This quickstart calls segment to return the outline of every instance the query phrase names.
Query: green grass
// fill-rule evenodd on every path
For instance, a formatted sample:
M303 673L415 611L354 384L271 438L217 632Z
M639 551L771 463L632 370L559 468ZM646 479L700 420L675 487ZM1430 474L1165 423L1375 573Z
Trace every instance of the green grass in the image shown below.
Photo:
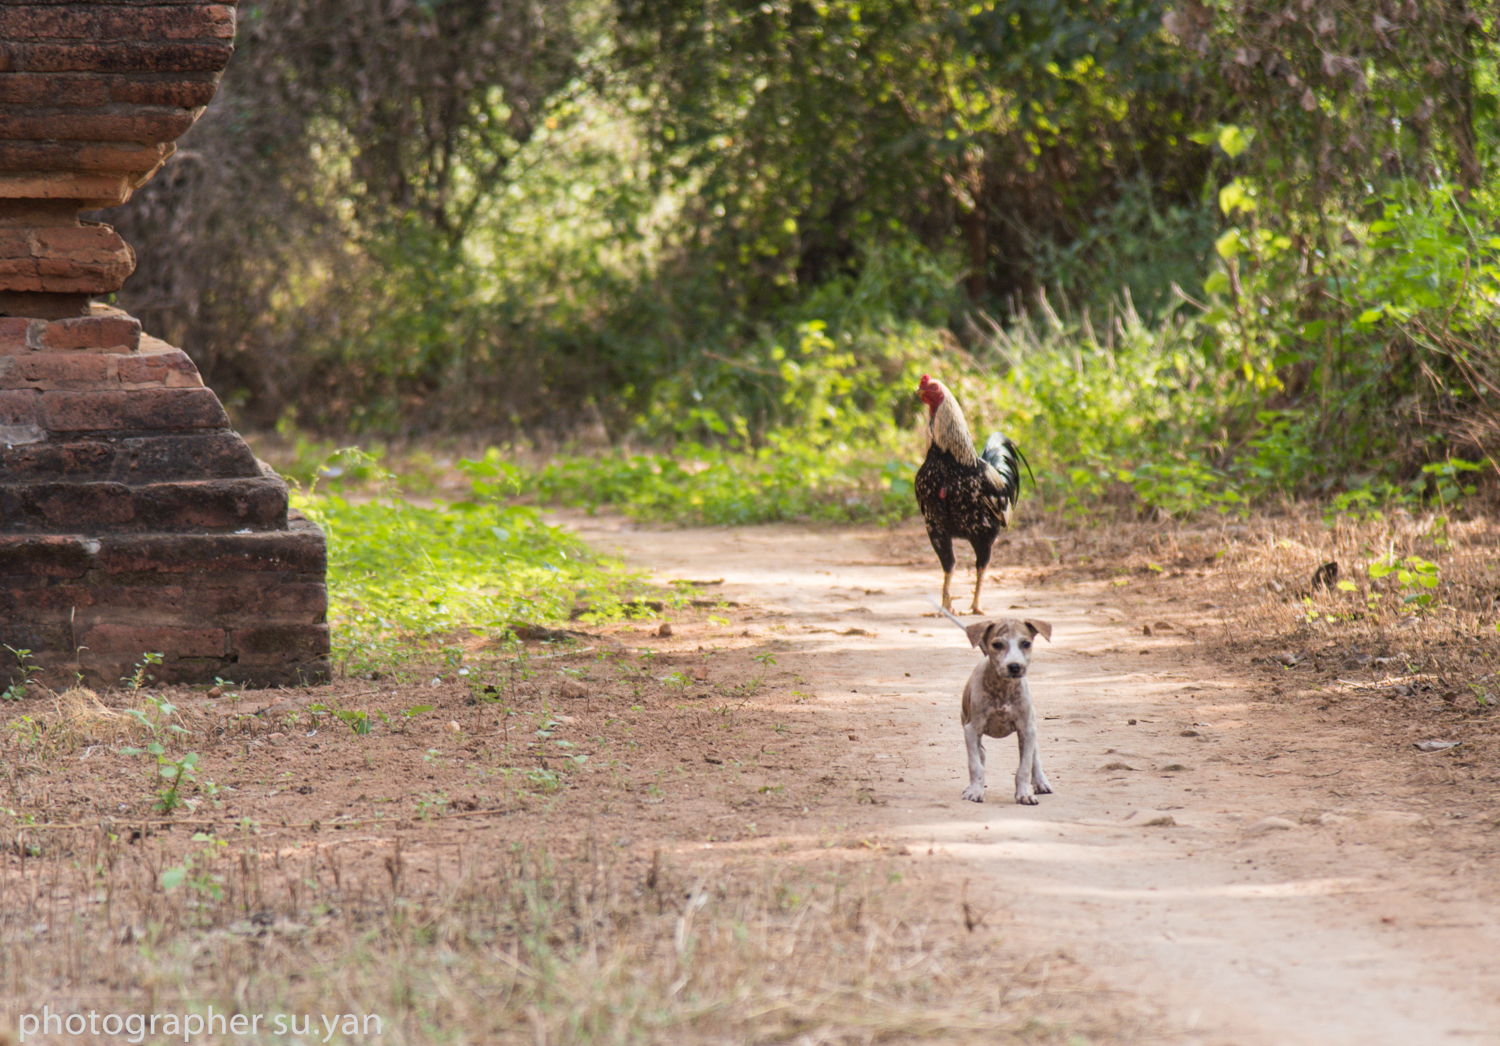
M478 491L472 499L421 506L407 502L395 477L359 452L339 452L338 459L358 461L360 476L378 479L380 488L372 497L310 487L295 494L294 505L323 527L328 537L329 614L335 662L346 674L398 667L415 656L458 643L468 634L504 638L519 624L567 622L579 606L586 605L585 621L600 621L627 616L626 600L646 586L642 577L597 554L570 533L546 523L535 508L505 503Z

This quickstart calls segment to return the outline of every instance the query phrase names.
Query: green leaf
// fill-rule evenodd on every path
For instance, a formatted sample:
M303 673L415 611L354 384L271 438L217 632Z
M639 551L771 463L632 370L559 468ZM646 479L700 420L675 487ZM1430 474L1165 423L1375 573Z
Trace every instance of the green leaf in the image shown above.
M1227 217L1232 217L1237 210L1247 214L1255 212L1258 205L1247 189L1242 179L1234 179L1220 190L1219 197L1219 204L1222 211Z
M1244 246L1239 230L1231 228L1215 240L1215 251L1226 260L1232 259L1240 253Z
M159 883L164 890L172 890L181 885L186 879L188 872L187 867L175 867L162 870L159 877Z
M1225 153L1232 158L1237 157L1249 148L1256 135L1255 128L1243 128L1233 125L1222 125L1218 133L1218 144Z

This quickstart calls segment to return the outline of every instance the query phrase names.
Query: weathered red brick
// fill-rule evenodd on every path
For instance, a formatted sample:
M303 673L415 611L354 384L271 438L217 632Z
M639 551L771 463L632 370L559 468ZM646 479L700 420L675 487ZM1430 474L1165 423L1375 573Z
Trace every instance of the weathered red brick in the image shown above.
M4 530L8 532L23 532L28 528L20 493L22 486L12 483L0 483L0 521L3 521Z
M175 140L189 128L197 117L198 109L185 110L174 106L127 106L104 109L44 108L33 105L0 105L0 133L11 139L56 139L118 141L146 143Z
M170 143L113 143L46 141L0 141L0 169L13 171L26 170L68 170L89 173L141 174L156 169L173 147Z
M37 270L35 260L29 257L19 258L0 256L0 290L39 292L43 290L42 279Z
M111 85L101 76L90 74L35 74L13 73L0 77L0 104L14 104L76 107L91 107L105 104L111 100Z
M10 352L19 351L27 347L28 334L33 323L37 323L45 321L36 321L23 317L0 317L0 352Z
M8 259L32 257L35 253L30 229L22 228L0 228L0 257Z
M86 316L46 322L34 336L36 348L48 350L65 350L105 348L133 352L139 347L141 336L141 323L132 316L122 315Z
M76 392L52 391L42 393L40 414L43 426L53 432L118 431L145 430L162 431L229 428L228 419L212 390L204 388L190 389L148 388L129 391Z
M129 620L144 623L181 623L185 621L201 622L203 618L186 616L183 607L187 592L182 585L145 584L117 585L94 584L87 581L69 581L47 584L43 578L11 577L0 584L0 621L21 616L35 617L60 616L71 621L81 630L102 620L117 620L119 614L129 614Z
M135 257L132 249L108 226L89 225L15 229L0 229L0 287L13 290L37 290L55 292L103 292L117 289L134 268ZM4 124L4 114L0 111L0 127Z
M170 106L185 109L198 109L207 106L216 92L216 83L204 74L194 74L206 78L158 81L112 79L108 85L110 99L117 103L141 105Z
M258 591L275 587L276 582L264 576L270 574L322 576L326 570L326 544L322 532L313 525L294 530L239 534L173 534L101 535L97 568L108 575L153 571L163 574L188 573L204 577L221 575L247 579L248 587Z
M116 445L102 440L41 440L35 443L0 446L0 482L27 481L109 479L113 469L120 452Z
M261 478L260 466L246 444L237 434L230 432L148 436L112 440L96 439L40 439L36 442L7 444L0 440L0 482L89 481L109 480L134 486L188 480Z
M114 6L127 8L152 7L204 6L204 0L106 0ZM0 7L29 6L48 7L76 5L82 0L0 0Z
M163 435L130 438L119 441L119 454L111 477L119 481L137 483L174 480L190 480L214 478L252 478L260 476L260 468L250 449L237 433L203 433Z
M43 72L91 72L132 73L219 72L224 68L233 52L232 42L220 38L209 41L202 40L169 42L100 42L70 43L0 41L0 71ZM23 137L7 133L6 137ZM0 134L7 130L0 125Z
M198 628L117 624L99 624L83 633L79 643L89 651L102 654L115 653L130 653L138 656L148 652L163 653L168 661L182 657L220 657L226 653L228 633L221 628Z
M262 628L234 629L229 638L229 649L244 664L289 660L300 661L327 656L331 648L327 624L305 624Z
M7 389L102 388L111 383L111 360L104 355L87 353L35 352L12 358L13 363L0 378L0 388Z
M327 605L326 587L321 581L295 580L269 581L276 575L244 573L196 577L172 576L173 583L162 585L156 575L119 575L120 583L64 580L54 584L40 584L45 578L17 577L0 584L0 621L12 616L50 613L72 616L80 630L98 622L121 620L150 625L193 625L232 628L266 627L325 623Z
M54 531L72 530L84 533L94 532L98 528L129 523L136 518L136 504L131 489L121 484L102 482L70 483L69 482L25 484L19 491L23 509L29 521Z
M36 424L38 419L39 394L31 390L9 390L0 392L0 426L11 427L22 427Z
M60 225L39 227L31 231L32 237L42 252L57 254L95 252L105 255L113 254L124 241L111 226L97 223L75 225ZM78 319L91 319L95 317L78 317Z
M265 530L285 527L288 498L287 489L283 483L261 479L232 479L163 483L136 488L137 512L143 525L165 531L196 530Z
M272 586L264 585L263 575L259 578L247 577L248 582L260 585L259 589L242 587L216 588L183 586L183 611L200 615L217 623L263 626L282 624L320 623L326 620L327 604L326 584L320 582L285 582Z
M7 4L0 5L0 37L11 40L122 40L127 41L233 39L234 12L221 5L198 4L165 6L149 5L122 6L115 4Z
M19 618L0 619L0 642L13 649L30 651L32 662L45 663L45 656L71 650L72 630L66 621ZM16 664L15 657L5 650L6 660L0 660L0 673L14 681L13 668Z
M175 349L168 352L154 352L135 355L122 355L114 358L118 380L124 385L154 385L176 387L202 387L202 380L196 367L186 353Z
M0 535L0 577L35 576L70 578L81 578L91 567L99 547L98 540L69 536L20 534L16 535Z

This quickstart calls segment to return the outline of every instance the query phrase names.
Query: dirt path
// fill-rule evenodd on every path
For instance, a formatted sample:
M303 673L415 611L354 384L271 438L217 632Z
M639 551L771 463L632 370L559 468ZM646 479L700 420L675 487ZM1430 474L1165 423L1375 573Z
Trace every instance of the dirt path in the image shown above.
M1049 620L1056 631L1033 665L1033 690L1043 717L1042 754L1056 793L1030 809L1008 801L1016 749L1010 742L990 742L990 801L980 806L958 800L965 779L956 692L976 660L959 631L932 615L922 596L937 591L937 565L891 555L886 532L767 527L660 532L576 516L565 521L598 547L669 578L721 579L725 597L763 607L766 621L753 631L784 639L822 709L845 712L850 742L830 773L870 782L886 804L868 809L893 840L967 862L971 903L1024 947L1065 951L1108 985L1141 1001L1168 1031L1165 1042L1211 1046L1373 1046L1447 1043L1500 1044L1500 927L1494 917L1494 870L1465 858L1439 793L1422 794L1391 763L1389 751L1411 739L1381 739L1299 718L1295 707L1263 699L1235 668L1209 662L1186 635L1196 611L1160 605L1145 613L1156 634L1143 639L1139 608L1128 612L1115 590L1099 582L1040 592L993 582L986 596L987 611Z

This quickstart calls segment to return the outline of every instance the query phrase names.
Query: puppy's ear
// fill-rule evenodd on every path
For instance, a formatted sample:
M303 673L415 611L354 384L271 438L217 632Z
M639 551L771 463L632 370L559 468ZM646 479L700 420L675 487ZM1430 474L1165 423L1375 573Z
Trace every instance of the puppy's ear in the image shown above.
M999 623L991 620L983 620L967 626L965 630L972 647L980 647L987 642L989 632Z
M1049 623L1042 621L1025 620L1024 624L1033 636L1040 634L1050 642L1052 627Z

